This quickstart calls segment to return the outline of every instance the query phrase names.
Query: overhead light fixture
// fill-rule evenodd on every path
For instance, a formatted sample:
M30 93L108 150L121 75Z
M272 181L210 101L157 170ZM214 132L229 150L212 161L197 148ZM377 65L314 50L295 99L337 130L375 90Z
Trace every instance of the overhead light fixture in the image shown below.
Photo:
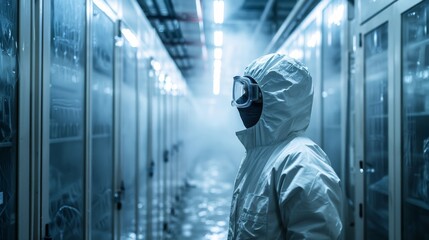
M139 41L138 39L130 29L126 28L122 28L121 31L124 36L133 48L134 47L138 47L139 45Z
M223 32L221 31L215 31L214 34L214 45L217 47L221 47L223 44Z
M223 51L222 53L222 48L217 47L217 48L214 49L214 58L217 59L221 59L222 57Z
M216 0L213 2L214 16L214 22L217 24L222 24L224 20L224 1L222 0Z

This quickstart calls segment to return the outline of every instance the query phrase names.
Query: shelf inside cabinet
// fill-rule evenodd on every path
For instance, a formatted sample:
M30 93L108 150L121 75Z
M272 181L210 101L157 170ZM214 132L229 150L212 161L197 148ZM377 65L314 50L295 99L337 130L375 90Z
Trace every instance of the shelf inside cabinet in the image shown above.
M385 80L388 78L386 77L388 77L386 72L380 71L381 72L373 73L371 74L366 76L365 83L368 84L377 84L377 85L381 83ZM367 87L369 87L368 85Z
M5 147L12 147L12 142L4 142L0 143L0 148Z
M409 197L409 198L406 199L406 202L413 205L424 209L429 211L429 204L419 199L417 199Z
M92 137L94 139L103 139L112 137L112 135L110 134L93 134Z
M429 44L429 39L424 39L422 40L410 43L408 43L405 47L406 50L410 50L417 47L422 47L420 46L424 45L422 46L427 45Z
M368 119L379 119L386 118L389 116L386 114L377 114L379 115L374 115L368 116Z
M328 124L330 125L326 125L322 128L334 130L336 129L340 129L341 127L341 125L337 124L339 125L333 124Z
M55 138L51 138L50 141L51 144L65 143L70 142L74 142L83 141L83 140L82 136L74 136L72 137Z
M385 176L378 181L374 183L369 186L369 189L373 191L384 195L388 195L388 176Z
M407 113L406 116L415 117L429 117L429 112L410 112L412 113Z

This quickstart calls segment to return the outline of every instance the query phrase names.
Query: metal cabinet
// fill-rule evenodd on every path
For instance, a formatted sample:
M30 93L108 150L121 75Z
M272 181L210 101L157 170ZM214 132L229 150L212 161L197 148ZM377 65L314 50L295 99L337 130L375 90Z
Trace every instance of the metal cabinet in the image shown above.
M356 156L359 161L355 166L361 168L360 177L356 177L356 197L358 205L356 205L356 239L406 239L427 238L427 230L422 226L427 226L428 216L425 182L425 140L429 135L428 129L424 123L428 122L425 105L427 87L425 83L428 78L427 49L428 1L400 0L389 3L370 19L358 26L360 48L357 58L359 77L356 86L356 122L358 127L356 134Z
M401 74L402 94L401 124L402 134L402 159L401 163L402 173L402 239L429 239L429 233L427 227L429 223L429 113L429 35L428 31L429 25L429 1L424 1L401 14L402 26L401 62L402 68Z
M136 234L137 225L136 204L137 200L136 187L136 180L138 172L137 153L137 79L137 49L133 48L127 40L123 38L123 49L121 69L120 100L120 125L120 130L119 169L118 196L120 203L117 210L120 210L120 235L121 239L125 239Z
M49 173L49 196L48 205L44 205L49 213L50 234L55 238L69 239L84 238L84 170L85 142L84 138L85 96L85 68L86 62L85 47L86 35L85 31L86 13L86 5L85 1L66 0L68 1L51 1L50 36L49 61L45 62L49 68L49 85L45 89L45 96L49 96L47 106L49 110L49 115L44 117L46 123L49 123Z
M173 208L177 162L171 163L164 160L175 160L176 128L177 114L181 114L172 93L165 95L159 81L160 65L163 64L165 74L172 74L171 83L180 82L185 85L160 41L152 30L137 1L101 0L57 0L41 1L19 0L0 0L0 239L97 239L160 238L168 234L164 230ZM155 68L150 67L149 54L159 57L162 62Z
M394 54L393 41L394 37L391 33L394 25L389 19L394 10L390 8L360 27L359 36L358 69L360 78L356 88L358 92L356 103L358 129L356 133L357 151L358 166L361 170L360 180L357 181L360 186L356 188L357 203L356 207L357 217L356 239L389 239L389 234L391 230L392 209L392 203L389 199L393 169L393 159L390 153L394 135L390 127L393 120L393 103L390 101L393 87L393 58Z
M150 76L150 62L148 58L142 57L142 54L138 54L138 80L137 84L138 94L138 105L137 109L138 119L138 160L137 189L137 211L138 215L137 224L137 238L140 239L148 236L148 225L151 220L148 212L151 211L149 199L152 200L149 196L149 186L152 182L150 181L151 175L151 169L149 147L149 119L150 115L149 104L150 94L149 96Z
M113 229L114 205L113 201L114 187L114 127L113 123L114 117L114 100L113 95L114 91L114 39L116 28L115 20L111 18L96 5L93 5L91 42L92 52L92 65L90 80L90 97L91 121L90 125L91 133L91 187L91 235L92 239L113 239Z
M388 186L389 174L388 167L389 163L388 152L388 88L388 51L389 47L388 36L388 22L383 24L371 30L364 35L364 98L364 160L365 170L364 174L365 234L365 239L388 239Z
M320 62L321 46L320 48L321 40L321 24L319 19L314 19L306 28L304 34L305 43L304 48L304 58L303 62L307 67L309 72L312 77L314 92L313 90L314 97L310 122L309 126L306 132L316 144L321 144L321 123L320 119L321 115L321 105L319 99L321 99L321 91L320 68Z
M339 147L343 141L344 130L343 121L345 110L344 101L346 94L343 95L345 82L345 78L343 74L346 70L344 63L343 54L346 44L345 38L346 14L347 5L345 1L337 0L329 3L323 11L322 36L321 48L322 53L321 58L322 69L321 82L321 109L322 115L321 119L322 135L321 147L326 152L329 157L331 164L337 175L343 178L343 158L342 154L343 148Z
M0 3L0 239L14 239L18 237L17 228L17 198L18 146L18 104L17 100L18 96L18 82L19 78L18 73L18 57L19 53L18 46L18 34L19 30L18 26L18 5L16 1L8 0L1 0Z

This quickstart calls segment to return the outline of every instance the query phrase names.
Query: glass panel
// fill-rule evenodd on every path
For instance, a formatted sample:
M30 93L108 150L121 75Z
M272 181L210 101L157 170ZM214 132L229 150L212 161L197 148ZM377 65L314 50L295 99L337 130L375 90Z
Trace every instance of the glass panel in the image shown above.
M157 76L153 70L150 73L150 85L152 89L151 91L153 95L151 98L151 119L152 117L151 126L151 139L152 145L151 154L152 152L151 160L154 168L153 169L154 177L153 175L152 196L152 227L153 238L157 239L161 230L160 225L160 213L161 215L160 206L161 200L160 193L161 195L160 186L160 172L161 162L159 159L161 158L160 149L160 141L159 106L159 96Z
M319 75L317 70L320 59L320 52L321 32L320 27L314 22L307 27L304 34L305 38L305 43L304 64L307 66L308 70L312 77L314 90L313 104L310 123L308 128L306 132L311 139L318 144L321 144L320 133L320 118L321 114L320 110L320 80Z
M159 229L158 233L162 240L164 236L164 229L166 229L165 214L166 205L165 204L165 185L166 187L165 180L165 172L166 164L164 160L165 158L165 117L164 113L165 105L165 99L163 90L158 89L159 93L158 98L159 102L158 109L158 122L159 120L158 129L158 139L159 143L158 150L158 167L159 165L158 171L159 175L158 182L158 196L160 201L157 203L158 207L159 215ZM159 88L162 88L162 84L160 84Z
M172 195L171 188L172 190L171 173L172 168L171 147L171 95L167 91L164 96L164 137L165 135L164 144L165 153L164 160L164 202L165 206L164 211L164 222L167 226L167 231L169 227L168 224L170 221L170 214L172 211Z
M18 48L18 8L17 1L13 0L0 0L0 239L16 239L16 224L17 220L16 211L16 184L17 138L17 98L18 64L17 60Z
M91 210L92 214L91 233L93 239L112 239L113 235L113 132L113 77L114 23L100 10L94 6L92 22L92 26L93 68L91 74L91 84L92 138L92 197Z
M84 141L83 137L84 123L85 47L85 0L51 0L51 56L50 75L50 145L49 194L51 235L56 239L83 239L83 213L84 194L83 190L84 168Z
M345 184L345 194L347 198L347 210L348 212L346 222L347 226L345 230L346 234L344 239L354 239L354 232L355 212L355 178L358 173L357 168L355 168L355 122L355 92L356 70L355 49L349 55L348 89L347 92L347 115L346 124L347 124L345 129L346 133L346 144L345 155L346 157L344 162L345 164L345 174L344 178Z
M361 10L360 8L361 22L362 22L366 20L371 17L384 8L388 6L388 5L397 0L360 0L360 4Z
M139 73L139 112L139 146L138 148L140 152L139 159L139 182L140 184L138 202L139 218L138 231L141 236L145 236L146 235L148 203L147 200L147 188L148 164L148 96L148 84L149 70L147 65L143 66L145 67L140 68ZM141 59L146 65L148 61L145 59Z
M427 229L429 225L429 111L429 35L428 31L429 23L429 2L425 1L403 14L402 18L403 22L402 35L402 82L403 90L402 94L403 100L402 120L403 146L402 150L403 198L403 207L402 211L403 215L403 239L429 239L429 233Z
M344 22L345 8L343 1L334 1L324 10L323 17L322 66L322 147L330 159L332 167L341 178L341 146L343 145L341 142L341 103L343 102L341 98L342 87L341 76L341 70L342 62L341 51L343 43L341 35Z
M381 26L365 35L364 58L365 56L364 71L365 85L364 124L365 128L364 137L364 147L365 171L364 176L365 180L365 239L388 239L388 127L388 120L387 116L388 110L387 97L388 75L388 41L387 22Z
M137 113L136 76L136 62L137 62L135 49L131 47L128 41L124 40L123 71L123 76L121 84L121 111L120 128L121 134L120 155L121 179L122 177L121 185L124 189L124 195L122 200L121 221L121 239L133 238L136 233L136 180L136 171L137 149L136 141L137 141Z

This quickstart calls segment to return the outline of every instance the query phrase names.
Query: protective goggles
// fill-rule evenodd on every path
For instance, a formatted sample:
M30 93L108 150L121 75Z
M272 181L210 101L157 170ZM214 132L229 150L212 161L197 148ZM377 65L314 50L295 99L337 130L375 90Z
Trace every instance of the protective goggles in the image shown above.
M251 78L250 78L246 76L245 77L239 76L235 76L233 79L233 88L231 105L240 108L245 108L249 106L254 102L261 102L262 98L262 94L261 94L258 86L256 83L252 83Z

